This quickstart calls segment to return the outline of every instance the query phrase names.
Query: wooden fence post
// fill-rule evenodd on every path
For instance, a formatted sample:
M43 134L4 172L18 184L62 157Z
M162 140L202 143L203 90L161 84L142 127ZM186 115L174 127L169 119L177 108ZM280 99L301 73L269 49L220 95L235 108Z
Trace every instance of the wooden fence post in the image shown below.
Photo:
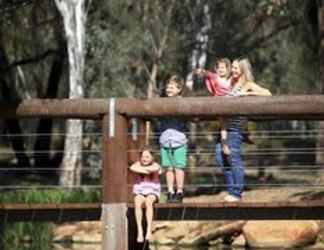
M127 200L127 169L128 165L127 158L127 118L115 112L116 107L115 99L111 98L109 106L109 113L103 117L102 125L103 135L103 173L102 177L103 189L102 222L103 228L103 250L128 250Z

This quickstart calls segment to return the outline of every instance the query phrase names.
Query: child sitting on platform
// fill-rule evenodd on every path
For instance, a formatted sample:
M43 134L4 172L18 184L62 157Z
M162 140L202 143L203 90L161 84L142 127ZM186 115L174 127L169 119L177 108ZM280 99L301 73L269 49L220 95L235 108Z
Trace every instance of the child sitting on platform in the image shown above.
M136 179L133 188L135 208L135 216L137 227L137 242L143 242L144 240L142 224L143 212L142 210L143 206L146 208L146 216L147 228L146 233L145 240L150 240L152 233L153 211L153 204L158 201L160 196L161 188L159 176L161 169L159 164L155 162L154 157L150 149L145 148L140 151L139 160L130 166L130 170L136 174Z

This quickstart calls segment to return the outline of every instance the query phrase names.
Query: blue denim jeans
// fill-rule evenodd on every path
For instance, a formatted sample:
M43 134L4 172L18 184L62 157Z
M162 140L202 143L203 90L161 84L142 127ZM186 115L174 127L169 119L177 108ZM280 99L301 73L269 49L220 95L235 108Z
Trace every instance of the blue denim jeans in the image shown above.
M240 129L232 128L227 131L227 137L228 145L230 149L231 153L229 156L224 155L222 152L221 142L216 142L216 161L219 167L221 167L223 171L225 177L227 188L228 193L236 197L241 198L244 186L244 168L241 153L241 146L243 139L243 131Z

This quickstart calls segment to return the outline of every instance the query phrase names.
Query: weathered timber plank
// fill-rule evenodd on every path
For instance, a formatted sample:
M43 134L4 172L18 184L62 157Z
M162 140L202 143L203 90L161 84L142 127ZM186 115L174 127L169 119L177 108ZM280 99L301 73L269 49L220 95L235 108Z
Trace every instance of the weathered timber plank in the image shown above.
M225 203L226 202L214 203L191 203L175 204L159 203L155 205L155 220L239 220L244 219L267 220L280 220L284 219L291 220L297 219L301 220L316 219L324 219L324 201L313 201L303 202L268 202L267 203L253 202ZM36 221L51 221L56 222L71 221L94 220L100 220L101 212L102 208L100 203L92 203L90 204L35 204L31 205L23 204L2 204L0 207L0 218L1 222ZM128 217L133 216L134 210L134 203L128 203Z
M175 116L198 117L211 119L218 115L224 116L237 115L244 115L254 119L315 119L319 120L324 119L324 95L281 95L283 96L261 97L191 97L170 99L160 98L154 98L147 100L143 100L127 98L116 98L116 109L117 113L131 117L136 117L149 118L163 116ZM62 118L91 119L98 119L103 115L108 113L108 99L29 99L16 104L2 104L0 107L0 116L3 118L29 118L33 117Z

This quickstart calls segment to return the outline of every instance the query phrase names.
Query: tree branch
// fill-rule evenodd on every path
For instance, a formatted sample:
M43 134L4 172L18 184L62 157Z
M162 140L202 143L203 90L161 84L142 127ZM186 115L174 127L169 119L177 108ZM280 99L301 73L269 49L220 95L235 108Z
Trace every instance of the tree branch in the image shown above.
M277 27L276 29L264 36L251 42L249 46L246 47L244 51L248 52L256 47L259 47L273 37L277 35L291 27L299 25L299 22L295 21L296 22L290 22Z
M49 56L50 56L59 52L59 50L51 49L48 50L41 54L36 55L33 57L20 60L14 62L9 64L4 67L0 67L0 72L8 71L9 70L15 67L32 63L36 63L43 60Z

